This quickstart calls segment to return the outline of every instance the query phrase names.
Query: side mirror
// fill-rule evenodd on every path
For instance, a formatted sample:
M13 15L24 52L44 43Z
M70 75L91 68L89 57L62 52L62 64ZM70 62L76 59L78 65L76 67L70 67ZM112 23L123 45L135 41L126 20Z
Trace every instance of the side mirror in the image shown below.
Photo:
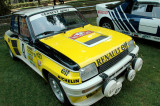
M28 37L23 37L23 41L26 41L24 42L29 43L29 41L30 41Z

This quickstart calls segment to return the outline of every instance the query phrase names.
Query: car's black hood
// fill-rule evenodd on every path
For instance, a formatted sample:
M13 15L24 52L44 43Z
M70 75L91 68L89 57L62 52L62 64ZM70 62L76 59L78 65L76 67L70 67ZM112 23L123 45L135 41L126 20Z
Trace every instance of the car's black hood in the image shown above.
M75 62L63 54L54 49L38 40L37 40L35 44L35 48L50 58L59 63L65 66L70 69L77 71L80 69L79 65Z

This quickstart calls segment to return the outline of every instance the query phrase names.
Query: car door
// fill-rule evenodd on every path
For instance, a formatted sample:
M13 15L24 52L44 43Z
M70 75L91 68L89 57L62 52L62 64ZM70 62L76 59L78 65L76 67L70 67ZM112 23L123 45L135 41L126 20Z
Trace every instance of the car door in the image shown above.
M126 13L126 17L127 16L129 21L133 27L134 28L133 35L139 37L152 40L154 40L157 38L154 36L159 36L159 28L160 30L159 26L160 20L158 19L159 15L160 15L158 10L160 10L159 6L158 6L155 4L144 3L140 3L136 2L135 4L134 2L132 9L130 13Z
M136 25L138 24L140 17L137 17L131 14L131 12L134 2L128 1L130 2L125 2L120 5L113 10L115 12L113 12L114 14L113 15L117 21L118 25L121 30L119 31L121 32L128 35L132 35L132 33L137 33L137 29L138 30Z
M140 33L147 35L143 37L147 37L152 40L159 40L160 42L160 32L159 34L160 30L160 26L159 28L160 24L160 18L159 20L160 16L160 12L159 14L160 9L160 5L158 4L148 4L146 7L146 9L144 13L142 14L147 18L143 18L140 20L139 29Z
M156 32L157 26L158 25L154 24L154 22L152 18L152 12L150 8L150 11L147 4L139 3L135 3L131 12L132 16L133 16L135 17L130 17L130 19L132 22L133 26L135 26L138 33L149 34L149 33L152 34L150 33L155 34Z
M18 17L18 15L12 15L11 20L10 35L11 35L9 39L8 37L8 45L10 48L12 52L13 53L15 54L13 55L20 56L21 54L20 50L19 37L18 39L19 32Z
M31 35L28 29L28 24L27 26L26 18L24 17L19 17L20 34L19 36L20 42L20 47L22 55L21 54L22 60L23 60L27 63L35 67L37 67L37 61L35 52L35 48L31 46L31 38L30 34Z

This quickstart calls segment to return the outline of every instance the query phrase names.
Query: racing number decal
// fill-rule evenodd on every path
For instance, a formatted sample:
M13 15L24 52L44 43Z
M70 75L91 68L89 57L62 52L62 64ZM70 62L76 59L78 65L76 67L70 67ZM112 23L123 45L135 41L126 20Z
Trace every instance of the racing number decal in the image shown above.
M70 73L70 71L66 69L62 69L61 72L63 74L66 76Z
M22 53L25 58L26 58L24 45L22 42Z

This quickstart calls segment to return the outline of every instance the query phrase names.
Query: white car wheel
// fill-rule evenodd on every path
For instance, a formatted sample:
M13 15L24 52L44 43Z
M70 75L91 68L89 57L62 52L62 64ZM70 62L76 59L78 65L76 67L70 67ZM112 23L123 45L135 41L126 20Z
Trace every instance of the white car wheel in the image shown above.
M61 90L59 85L58 84L53 78L49 78L49 81L52 89L55 95L60 102L64 103L64 96Z
M113 23L109 20L105 20L105 22L104 20L100 26L105 28L114 30L114 28Z
M60 83L60 82L56 77L49 73L48 76L48 80L52 90L54 94L60 103L67 105L70 105L70 103Z

